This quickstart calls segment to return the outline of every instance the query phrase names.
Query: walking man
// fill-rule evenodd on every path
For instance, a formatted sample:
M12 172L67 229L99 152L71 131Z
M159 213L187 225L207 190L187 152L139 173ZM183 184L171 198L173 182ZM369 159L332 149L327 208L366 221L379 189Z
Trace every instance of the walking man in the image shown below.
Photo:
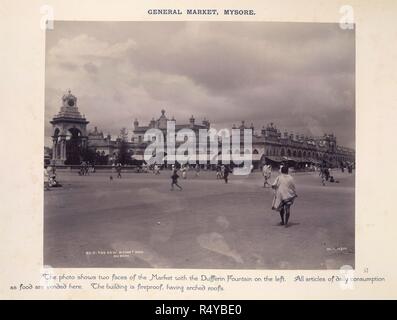
M229 166L225 166L224 168L223 177L226 184L228 183L228 177L230 172L231 172L229 168Z
M284 165L281 169L281 174L277 177L272 186L275 191L272 207L273 210L279 211L281 219L280 225L288 226L288 222L290 217L290 208L294 201L297 196L296 191L295 185L293 177L288 174L288 167Z
M182 187L178 184L178 180L179 176L177 173L177 169L175 169L174 168L173 173L171 177L172 180L171 185L171 191L175 190L174 189L174 185L176 185L181 191L182 189Z

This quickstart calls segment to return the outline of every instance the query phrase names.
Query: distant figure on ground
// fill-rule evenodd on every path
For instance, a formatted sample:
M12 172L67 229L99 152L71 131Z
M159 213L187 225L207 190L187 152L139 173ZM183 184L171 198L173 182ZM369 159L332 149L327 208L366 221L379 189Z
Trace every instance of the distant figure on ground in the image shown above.
M223 172L223 176L225 183L228 183L228 178L229 174L231 171L229 167L230 166L225 166Z
M122 167L121 163L118 163L116 167L117 174L117 178L122 178L121 173Z
M296 191L295 185L293 177L288 174L288 167L284 165L281 169L281 174L277 177L272 186L273 189L275 189L275 193L272 205L273 210L279 211L281 219L280 225L285 225L287 228L290 215L290 208L294 201L297 196Z
M171 191L175 190L174 189L174 185L176 185L181 191L182 189L182 187L178 184L178 180L179 176L177 173L177 169L175 169L174 168L173 173L171 177L172 180L171 185Z
M85 169L85 175L89 175L90 162L89 164L88 160L85 164L84 171Z
M352 174L353 169L353 165L352 164L348 164L348 173L351 174Z
M113 179L113 175L116 171L115 163L112 163L111 174L109 178L111 182Z
M187 169L186 165L182 165L181 169L182 173L182 178L185 179L187 178Z
M216 176L217 180L220 179L222 179L221 166L217 165L216 168Z
M49 176L48 171L46 165L44 168L44 190L49 191L50 191L49 184Z
M84 161L80 163L80 166L78 174L80 175L84 175L84 164L85 162Z
M47 173L47 177L48 187L61 187L62 185L57 181L56 174L56 168L51 166L48 166L46 169Z
M223 180L224 177L225 167L226 166L222 164L221 169L221 177Z
M322 181L322 185L325 186L325 173L324 169L325 169L324 167L320 167L320 169L319 176L320 176Z
M321 176L323 186L325 186L325 182L329 180L330 175L330 171L329 170L326 166L322 166L320 169L320 178Z
M269 164L265 164L263 167L262 172L264 179L264 187L265 189L267 185L271 186L269 182L267 181L269 180L271 176L272 170L271 166Z
M330 177L330 170L327 166L325 169L325 177L326 181L328 181Z
M200 165L198 164L197 163L195 169L196 172L195 176L198 177L200 173Z

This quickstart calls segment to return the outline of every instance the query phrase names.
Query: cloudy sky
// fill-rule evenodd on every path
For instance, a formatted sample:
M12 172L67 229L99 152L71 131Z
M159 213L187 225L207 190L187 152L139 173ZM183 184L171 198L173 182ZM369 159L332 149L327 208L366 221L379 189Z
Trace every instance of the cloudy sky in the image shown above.
M187 123L192 114L199 122L206 116L216 128L230 127L245 120L247 124L254 123L256 130L272 121L280 130L309 135L336 134L339 144L354 148L355 133L355 31L339 29L338 24L312 23L236 22L56 22L53 30L47 31L46 44L46 86L45 127L46 145L50 145L51 127L49 121L60 108L62 95L69 89L77 96L79 110L90 121L89 128L96 126L105 133L116 136L122 126L130 130L136 117L143 126L153 117L158 118L161 109L165 109L167 116L176 118L177 123Z

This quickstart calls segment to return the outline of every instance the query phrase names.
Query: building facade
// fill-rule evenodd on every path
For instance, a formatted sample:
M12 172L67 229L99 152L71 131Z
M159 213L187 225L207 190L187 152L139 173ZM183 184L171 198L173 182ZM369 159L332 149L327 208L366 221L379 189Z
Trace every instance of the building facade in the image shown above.
M175 127L175 134L182 129L191 129L197 138L195 147L197 155L197 162L204 157L209 164L212 158L204 152L209 152L209 141L203 144L198 138L200 129L210 130L210 122L204 118L199 124L193 116L185 123L177 123L174 117L168 118L165 110L161 110L161 114L157 119L153 118L147 125L141 126L136 118L133 123L131 140L125 141L120 137L114 140L109 135L105 135L96 127L87 133L86 127L89 122L79 112L77 106L77 98L69 92L62 99L62 106L59 113L52 119L53 135L52 162L57 165L81 163L83 151L87 149L96 154L97 159L101 159L109 165L117 161L121 144L123 143L132 162L141 164L144 160L144 151L151 142L144 139L145 133L150 129L159 129L167 140L167 122L174 121ZM233 125L232 129L239 129L242 136L245 128L252 130L252 158L254 167L258 168L267 163L277 165L282 162L287 162L296 167L312 164L325 164L335 167L355 162L355 150L337 145L337 140L335 134L325 134L320 137L310 137L299 134L293 134L286 131L281 132L272 122L258 132L252 124L248 127L243 120L238 127ZM184 141L176 141L176 149ZM221 150L221 140L218 140L218 150ZM166 160L167 155L165 151L163 160ZM241 147L244 142L241 138Z
M197 157L199 159L203 147L200 143L199 138L199 130L206 130L210 129L210 122L204 118L201 123L196 122L196 120L193 115L190 118L188 123L183 123L179 125L173 116L170 120L166 115L166 111L163 109L160 116L157 120L154 118L145 126L140 126L138 121L136 118L133 124L133 135L131 141L135 149L135 154L137 159L143 159L144 151L150 142L148 141L144 142L144 136L148 129L157 129L161 131L163 135L165 144L168 138L167 127L168 122L170 121L174 122L175 126L175 137L174 137L176 141L175 146L176 148L186 141L177 141L176 135L179 131L183 129L187 129L192 130L196 137L195 146ZM165 150L164 155L164 160L166 161L167 152ZM208 150L208 143L206 147Z
M337 145L337 140L335 134L325 134L320 137L311 137L299 134L295 134L285 131L282 133L272 122L261 129L259 133L254 133L252 138L253 142L252 146L253 154L253 158L256 165L262 165L266 162L272 163L276 163L288 161L297 165L314 164L324 164L335 167L355 162L355 150ZM242 129L247 128L243 122L239 128ZM253 124L249 128L254 131Z

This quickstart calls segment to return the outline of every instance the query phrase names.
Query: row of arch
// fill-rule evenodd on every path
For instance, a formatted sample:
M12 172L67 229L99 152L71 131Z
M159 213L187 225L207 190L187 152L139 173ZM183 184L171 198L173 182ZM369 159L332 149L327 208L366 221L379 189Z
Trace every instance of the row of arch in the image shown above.
M282 157L284 156L288 157L309 158L319 160L325 159L331 161L352 161L351 156L341 155L329 155L325 153L312 151L288 149L282 148L278 148L272 147L274 148L266 148L264 155L267 156L278 156ZM253 154L259 154L259 151L257 149L253 149Z
M264 150L259 150L255 148L251 151L255 155L262 154L265 156L278 156L282 157L284 156L288 157L305 158L320 160L324 159L331 161L353 161L352 157L347 155L329 154L323 152L319 152L302 150L298 150L287 148L288 149L282 148L267 148ZM144 155L144 149L129 149L130 155ZM219 151L218 154L220 155L222 151ZM247 149L245 152L249 152ZM231 150L229 150L231 155Z
M284 157L282 156L290 157L305 158L309 158L319 160L323 160L323 159L331 161L353 161L352 157L341 155L329 155L325 153L312 151L284 149L284 148L279 149L275 148L269 148L265 150L263 155L268 156L277 156ZM143 150L135 150L137 151L130 150L131 154L143 155ZM253 154L257 155L263 152L258 151L258 149L253 149L252 152ZM219 155L222 153L219 151Z

